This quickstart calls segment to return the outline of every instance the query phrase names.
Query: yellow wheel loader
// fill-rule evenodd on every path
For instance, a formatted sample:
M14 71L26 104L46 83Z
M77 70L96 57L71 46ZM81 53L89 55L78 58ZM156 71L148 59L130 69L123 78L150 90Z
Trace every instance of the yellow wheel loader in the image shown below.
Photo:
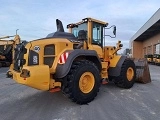
M160 54L157 54L155 62L156 65L160 65Z
M159 54L154 54L153 57L153 64L156 64L157 55Z
M145 55L145 57L146 58L148 63L153 63L153 55L152 54L149 54Z
M63 26L61 21L57 19L56 21L57 27L57 31L48 35L46 38L39 39L27 42L23 42L17 45L14 49L14 59L9 71L7 72L7 76L9 76L19 83L34 88L41 90L54 92L60 90L73 101L79 104L86 104L92 101L96 97L99 90L101 84L104 79L115 82L114 83L118 86L126 89L130 88L134 85L136 76L136 68L134 62L130 59L125 56L118 55L117 51L121 49L122 45L119 40L116 46L105 46L105 39L106 33L105 29L107 29L108 23L98 20L91 18L85 18L79 22L66 25L70 32L64 32ZM116 36L116 28L117 27L113 26L113 32Z
M13 49L15 45L20 43L20 39L19 35L14 35L16 36L10 36L0 37L0 67L9 67L12 62ZM3 40L6 38L11 38L9 37L14 37L14 40Z

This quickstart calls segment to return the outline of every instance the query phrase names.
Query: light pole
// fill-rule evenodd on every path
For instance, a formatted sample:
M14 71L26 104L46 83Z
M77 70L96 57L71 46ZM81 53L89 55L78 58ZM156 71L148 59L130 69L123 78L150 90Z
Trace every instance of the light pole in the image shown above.
M16 34L17 36L17 32L19 29L16 30Z

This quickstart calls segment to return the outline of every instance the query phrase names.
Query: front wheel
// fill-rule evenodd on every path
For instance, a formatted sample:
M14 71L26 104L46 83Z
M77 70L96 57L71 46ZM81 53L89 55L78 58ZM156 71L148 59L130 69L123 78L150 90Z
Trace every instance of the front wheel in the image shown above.
M126 59L122 65L121 68L120 76L116 77L115 81L114 81L117 86L120 87L128 89L132 87L134 85L136 77L136 69L135 65L133 61L129 59Z
M97 93L99 90L101 80L100 77L100 73L96 65L90 61L86 60L80 60L82 61L77 61L72 64L70 71L62 83L62 90L65 95L66 95L75 102L79 104L86 104L92 101L97 95Z

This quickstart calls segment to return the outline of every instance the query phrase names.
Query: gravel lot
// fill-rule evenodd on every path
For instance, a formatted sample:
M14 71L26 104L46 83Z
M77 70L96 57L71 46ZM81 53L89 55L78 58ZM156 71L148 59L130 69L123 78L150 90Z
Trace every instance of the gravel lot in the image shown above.
M0 68L0 120L160 120L160 66L149 65L150 69L152 81L151 83L145 84L136 83L132 88L127 90L116 87L115 85L111 83L106 85L102 85L99 93L95 100L87 105L78 105L72 102L67 98L63 96L62 92L52 93L41 91L25 86L15 83L12 79L5 78L5 74L8 68Z

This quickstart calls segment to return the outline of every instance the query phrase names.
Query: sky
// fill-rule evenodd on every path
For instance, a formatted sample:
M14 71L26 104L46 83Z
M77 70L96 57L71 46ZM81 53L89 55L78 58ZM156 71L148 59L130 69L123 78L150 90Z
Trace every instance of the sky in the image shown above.
M81 21L83 18L90 17L104 21L109 23L109 27L116 24L117 30L117 34L116 38L112 39L106 36L106 45L115 45L118 40L121 40L123 45L124 46L122 50L129 47L129 41L134 34L146 23L159 8L159 0L133 0L135 1L127 0L122 1L118 0L20 0L0 0L0 36L15 35L18 28L19 30L17 31L23 41L24 40L30 41L32 40L46 37L48 34L56 31L56 24L55 20L60 19L63 23L66 32L67 32L66 25L70 23L75 23Z

